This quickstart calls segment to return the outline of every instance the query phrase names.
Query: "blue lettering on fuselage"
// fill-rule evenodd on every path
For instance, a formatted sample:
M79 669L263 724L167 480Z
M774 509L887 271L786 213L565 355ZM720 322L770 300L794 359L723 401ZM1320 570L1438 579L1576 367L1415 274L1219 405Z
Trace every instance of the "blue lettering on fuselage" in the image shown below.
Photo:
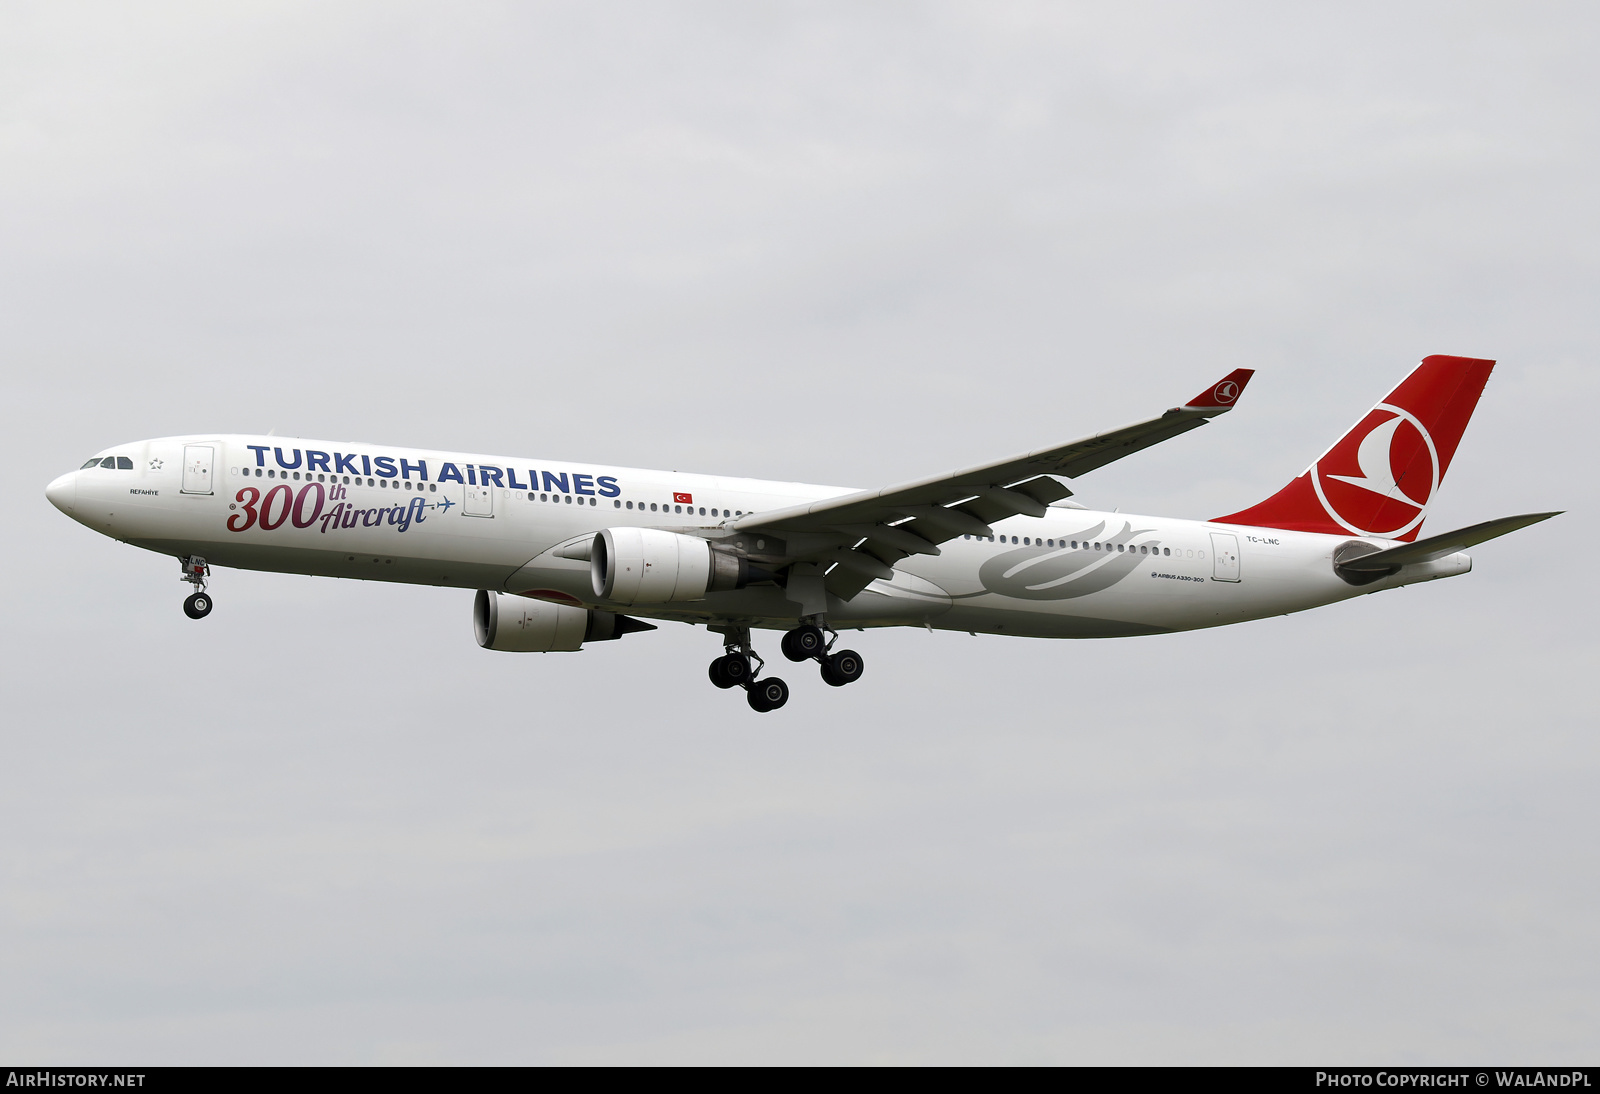
M616 477L575 472L555 472L526 468L527 482L522 481L516 468L442 462L436 481L501 487L519 491L539 491L613 498L621 496L622 490ZM412 461L396 456L289 449L268 445L245 445L255 454L255 467L267 467L269 451L278 467L287 470L303 468L308 472L410 480L414 477L423 482L430 481L427 460Z

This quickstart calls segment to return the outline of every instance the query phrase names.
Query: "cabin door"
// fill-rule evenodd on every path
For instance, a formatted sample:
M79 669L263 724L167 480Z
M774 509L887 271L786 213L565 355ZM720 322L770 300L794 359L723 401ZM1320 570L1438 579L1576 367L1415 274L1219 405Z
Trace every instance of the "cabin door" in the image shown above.
M494 517L493 505L494 489L491 485L467 485L465 489L463 515L473 517Z
M212 483L213 475L214 447L209 445L185 445L181 493L209 495L213 493Z
M1241 581L1239 549L1237 535L1213 532L1210 537L1213 545L1214 568L1213 580L1229 582L1237 582Z

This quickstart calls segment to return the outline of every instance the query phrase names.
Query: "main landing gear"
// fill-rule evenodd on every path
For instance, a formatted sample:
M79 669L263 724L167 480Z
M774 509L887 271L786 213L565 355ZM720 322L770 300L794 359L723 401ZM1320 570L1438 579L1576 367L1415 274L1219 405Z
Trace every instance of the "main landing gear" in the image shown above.
M840 687L858 680L864 671L863 658L854 650L844 650L837 653L830 653L839 636L831 630L825 633L823 627L812 623L804 623L785 634L781 644L782 653L794 663L814 659L820 663L822 679L831 686ZM832 634L831 640L826 634Z
M720 689L742 687L746 690L748 703L752 709L763 713L780 708L789 700L789 687L783 680L773 677L759 680L755 679L766 662L751 648L749 628L744 627L718 628L724 636L725 655L713 661L709 667L709 676L712 683Z
M745 688L750 708L762 713L781 708L789 699L789 687L782 679L758 677L766 662L751 648L749 628L737 626L718 626L711 628L724 636L725 653L710 664L708 674L712 683L720 689ZM863 658L853 650L830 653L838 634L813 623L805 623L785 634L781 646L784 654L790 661L818 660L823 680L831 686L840 687L859 679L863 671Z
M183 570L182 580L193 585L196 591L184 600L183 610L190 619L201 619L210 614L213 606L213 600L206 591L206 578L210 575L209 566L204 558L197 556L186 556L180 559Z

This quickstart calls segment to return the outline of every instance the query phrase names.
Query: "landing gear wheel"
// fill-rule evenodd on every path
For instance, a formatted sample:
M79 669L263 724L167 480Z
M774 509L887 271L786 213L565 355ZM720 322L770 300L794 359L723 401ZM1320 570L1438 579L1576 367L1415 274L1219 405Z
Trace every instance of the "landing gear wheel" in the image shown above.
M213 605L212 600L206 592L198 592L191 595L184 601L183 608L186 615L192 619L200 619L205 617L211 612Z
M824 681L831 686L842 687L859 679L863 673L864 667L861 655L852 650L845 650L827 657L822 663L821 675Z
M750 707L757 712L766 712L780 708L786 703L789 697L789 688L785 682L777 678L767 678L755 682L749 685L747 699Z
M747 682L751 675L750 663L742 654L730 653L713 661L709 667L709 678L717 688L726 689L741 685Z
M827 641L823 631L817 626L804 624L786 633L781 642L782 653L792 662L801 662L818 656L826 649Z

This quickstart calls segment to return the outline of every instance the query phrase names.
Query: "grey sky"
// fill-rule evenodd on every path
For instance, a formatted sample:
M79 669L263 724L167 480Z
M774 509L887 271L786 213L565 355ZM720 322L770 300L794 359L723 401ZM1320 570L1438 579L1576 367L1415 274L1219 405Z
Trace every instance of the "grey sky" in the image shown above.
M0 8L0 422L16 498L7 518L0 816L0 1059L34 1062L705 1061L1542 1062L1592 1059L1600 1042L1594 636L1592 407L1597 403L1597 17L1589 5L1055 5L1007 4L9 5ZM1068 438L1171 406L1235 366L1261 370L1236 414L1076 483L1087 504L1201 518L1232 511L1279 487L1429 352L1500 360L1428 528L1559 507L1570 514L1477 550L1471 576L1215 632L1093 644L883 631L857 636L868 674L844 692L796 671L790 707L762 719L704 681L715 638L680 626L569 656L479 651L464 592L218 571L211 619L185 620L174 562L96 537L47 505L44 483L115 441L196 431L261 431L870 486Z

